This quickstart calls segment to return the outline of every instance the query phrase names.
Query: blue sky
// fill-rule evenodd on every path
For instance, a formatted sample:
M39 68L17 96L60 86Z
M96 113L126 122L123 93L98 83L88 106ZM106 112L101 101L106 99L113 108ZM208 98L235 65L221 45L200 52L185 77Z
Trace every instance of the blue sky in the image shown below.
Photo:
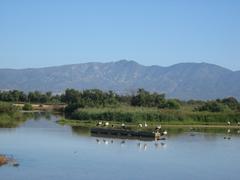
M15 68L38 67L67 64L80 63L92 61L106 62L124 59L134 60L145 65L157 65L166 66L182 62L205 62L217 64L235 70L240 70L240 1L236 0L20 0L0 0L0 68Z

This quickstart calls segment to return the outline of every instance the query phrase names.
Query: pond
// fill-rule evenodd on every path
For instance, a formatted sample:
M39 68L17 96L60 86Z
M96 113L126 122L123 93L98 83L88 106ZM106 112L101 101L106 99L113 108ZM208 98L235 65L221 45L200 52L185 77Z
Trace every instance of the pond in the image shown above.
M239 169L240 171L240 134L231 134L231 140L225 139L226 133L206 132L173 131L165 141L146 141L95 137L91 137L89 129L58 125L56 122L60 117L56 115L50 115L40 114L34 118L31 118L16 128L0 128L0 154L5 154L9 156L13 156L21 164L17 168L9 165L0 167L0 177L4 180L44 180L48 179L52 180L103 179L139 179L195 179L224 179L240 179Z

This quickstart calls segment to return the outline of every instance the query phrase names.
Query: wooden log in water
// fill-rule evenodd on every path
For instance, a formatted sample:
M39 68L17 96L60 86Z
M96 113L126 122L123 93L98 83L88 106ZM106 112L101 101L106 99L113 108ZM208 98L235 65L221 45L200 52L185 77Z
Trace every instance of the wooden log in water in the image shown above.
M119 129L103 128L91 128L91 133L95 135L104 136L102 135L112 137L112 136L119 137L130 137L147 138L160 138L161 134L157 132L140 131L126 130Z

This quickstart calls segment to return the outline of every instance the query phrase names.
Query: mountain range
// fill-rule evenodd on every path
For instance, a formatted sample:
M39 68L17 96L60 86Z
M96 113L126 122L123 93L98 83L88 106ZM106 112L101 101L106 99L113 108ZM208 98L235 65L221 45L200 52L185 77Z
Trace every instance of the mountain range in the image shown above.
M183 99L213 99L233 96L240 99L240 71L233 71L213 64L203 63L182 63L173 65L168 67L164 67L155 65L151 66L147 66L141 65L134 61L120 60L120 61L104 63L94 62L78 64L41 68L19 69L0 69L0 90L8 90L15 89L25 91L34 91L36 90L45 92L50 91L57 93L63 92L67 88L84 89L97 88L103 90L112 90L118 93L134 93L139 88L143 88L149 91L154 92L165 93L167 97Z

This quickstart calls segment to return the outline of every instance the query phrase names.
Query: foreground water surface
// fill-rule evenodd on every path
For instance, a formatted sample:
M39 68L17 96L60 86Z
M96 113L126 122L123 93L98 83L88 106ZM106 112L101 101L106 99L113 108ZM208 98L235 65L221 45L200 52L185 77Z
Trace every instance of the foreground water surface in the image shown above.
M16 128L12 129L0 128L0 154L5 154L9 156L13 156L20 164L19 168L8 165L0 167L0 179L7 180L44 180L48 179L52 180L99 179L176 179L224 179L240 179L239 167L240 157L240 135L236 133L232 134L230 140L223 138L227 135L224 133L178 131L170 132L168 139L165 141L151 141L127 140L107 138L91 137L88 130L83 128L73 128L69 126L62 126L55 123L59 116L51 115L48 116L40 115L36 118L32 118Z

